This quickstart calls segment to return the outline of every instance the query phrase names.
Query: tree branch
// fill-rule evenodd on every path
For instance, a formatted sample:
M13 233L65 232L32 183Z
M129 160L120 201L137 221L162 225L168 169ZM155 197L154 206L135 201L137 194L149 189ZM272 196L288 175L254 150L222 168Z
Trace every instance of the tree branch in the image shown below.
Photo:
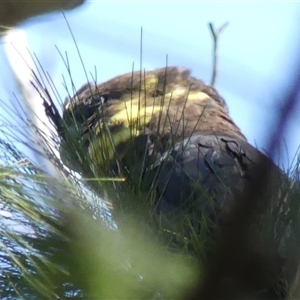
M210 85L213 86L214 86L216 80L218 65L218 47L219 37L222 32L229 24L230 23L226 22L216 31L215 30L212 23L210 23L208 24L213 38L213 71L211 80Z

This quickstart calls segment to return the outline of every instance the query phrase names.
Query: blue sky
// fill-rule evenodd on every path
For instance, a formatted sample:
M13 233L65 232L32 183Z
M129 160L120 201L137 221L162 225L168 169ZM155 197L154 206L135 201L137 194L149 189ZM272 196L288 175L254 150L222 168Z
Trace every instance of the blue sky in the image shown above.
M192 74L208 83L212 73L212 39L207 24L212 21L216 28L228 20L230 24L220 37L219 69L216 87L227 102L232 117L251 143L263 149L268 135L273 129L277 110L287 91L297 62L298 39L298 30L300 21L300 3L295 2L253 1L249 2L239 1L166 1L162 2L150 1L89 1L85 5L73 11L65 13L77 42L87 71L94 73L97 68L97 81L101 82L117 75L131 71L133 61L137 70L139 69L140 31L143 26L143 67L147 70L164 66L168 54L168 65L176 65L188 67L192 70ZM37 18L20 26L27 34L30 51L35 53L43 66L51 75L63 99L67 94L62 83L62 75L67 78L67 72L56 48L63 53L67 51L73 79L77 88L86 82L86 77L66 22L60 12L52 15ZM287 166L293 157L300 143L300 106L293 113L281 152L280 163ZM0 99L10 99L15 88L8 63L1 59L0 66L1 70ZM3 44L0 44L0 56L4 56Z

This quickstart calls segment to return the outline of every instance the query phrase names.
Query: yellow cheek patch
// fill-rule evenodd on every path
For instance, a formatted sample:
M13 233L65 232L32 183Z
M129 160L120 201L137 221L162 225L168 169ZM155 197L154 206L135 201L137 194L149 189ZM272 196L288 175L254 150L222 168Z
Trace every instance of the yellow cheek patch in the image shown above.
M132 103L134 102L130 100L122 103L123 108L120 107L119 112L115 113L110 119L107 124L108 125L118 124L122 124L126 127L130 127L134 124L139 124L137 125L143 126L148 123L149 123L153 115L162 110L162 107L159 105L154 105L143 107L145 106L140 106L136 103Z
M151 105L145 107L142 99L140 105L138 105L139 99L133 99L119 103L116 110L117 112L108 120L107 125L121 124L125 127L130 127L135 124L137 130L142 126L144 126L149 123L154 114L159 113L164 109L161 105L156 105L152 103ZM181 97L185 94L187 94L187 90L184 88L177 88L173 93L169 93L165 95L165 103L164 107L168 107L168 102L178 97ZM200 102L206 100L210 98L206 93L202 92L190 92L187 96L188 100L195 100Z
M206 100L210 98L211 97L206 94L207 93L201 92L193 92L189 94L189 100L191 96L191 99L197 99L201 101Z
M147 90L149 93L149 89L153 89L154 90L157 85L158 80L156 76L153 77L148 79L147 80L145 84ZM143 85L142 83L142 87L143 89Z
M98 165L109 168L109 161L113 159L116 153L115 149L119 147L123 143L131 139L132 137L132 131L128 128L122 127L119 131L115 132L106 132L93 138L89 146L89 154L94 162ZM126 153L125 148L122 152L119 148L117 154L122 158Z
M178 97L182 96L180 97L188 98L188 100L196 100L201 101L206 100L210 98L206 93L202 92L193 92L195 91L188 92L188 89L184 88L178 88L173 91L172 92L165 95L167 97L171 97L172 95L172 98Z

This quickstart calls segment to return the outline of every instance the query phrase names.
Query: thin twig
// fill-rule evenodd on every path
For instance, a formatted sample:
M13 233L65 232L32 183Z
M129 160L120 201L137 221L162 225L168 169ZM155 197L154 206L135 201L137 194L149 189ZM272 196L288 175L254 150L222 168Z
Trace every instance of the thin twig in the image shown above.
M213 72L210 85L213 86L214 86L216 80L218 65L218 45L219 37L222 32L229 24L229 22L225 22L217 31L215 31L212 23L209 23L209 27L213 38Z

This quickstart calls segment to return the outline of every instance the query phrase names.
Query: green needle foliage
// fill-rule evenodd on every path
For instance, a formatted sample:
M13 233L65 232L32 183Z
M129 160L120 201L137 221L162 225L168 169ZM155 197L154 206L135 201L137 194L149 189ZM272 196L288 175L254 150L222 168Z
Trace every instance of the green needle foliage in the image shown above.
M169 253L154 233L154 229L148 226L137 213L140 209L132 210L131 215L124 214L117 225L112 218L110 202L100 199L97 190L104 197L108 181L118 184L117 179L93 177L81 179L71 171L67 170L58 160L54 151L45 144L57 137L50 136L45 140L44 135L26 116L22 117L16 113L20 127L16 127L8 122L1 132L4 138L0 140L1 170L0 184L1 198L1 250L0 255L1 265L1 299L58 299L62 298L73 299L81 298L86 299L117 299L164 298L181 299L195 277L195 263L191 257ZM19 143L23 138L19 128L27 127L31 134L37 134L44 149L48 149L49 160L57 167L57 176L51 176L31 162L15 145L20 144L26 150L26 143ZM123 189L120 195L109 192L109 197L121 197L136 208L130 190ZM88 170L94 170L91 161ZM27 145L34 148L28 140ZM36 150L36 156L41 153Z

